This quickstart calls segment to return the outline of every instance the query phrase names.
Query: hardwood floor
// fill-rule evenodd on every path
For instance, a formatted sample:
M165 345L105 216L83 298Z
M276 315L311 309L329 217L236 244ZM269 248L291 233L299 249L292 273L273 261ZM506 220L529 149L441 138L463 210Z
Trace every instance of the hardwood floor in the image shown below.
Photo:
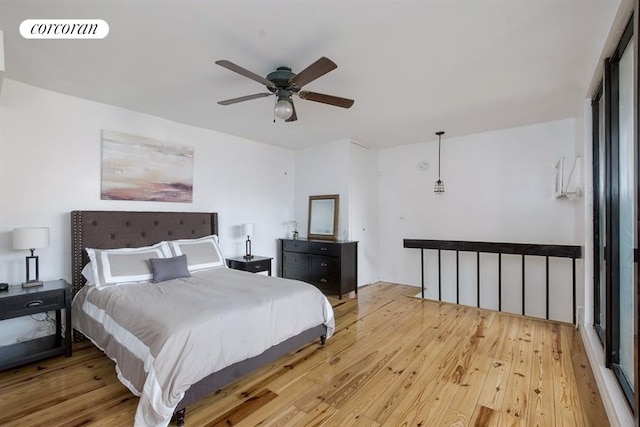
M314 343L238 381L187 409L186 426L268 425L273 426L595 426L609 426L579 334L569 325L466 307L411 298L417 288L385 283L360 288L359 298L331 299L336 317L337 331L324 348ZM138 400L117 380L113 363L87 341L75 345L72 359L56 358L0 373L0 425L30 426L131 425Z

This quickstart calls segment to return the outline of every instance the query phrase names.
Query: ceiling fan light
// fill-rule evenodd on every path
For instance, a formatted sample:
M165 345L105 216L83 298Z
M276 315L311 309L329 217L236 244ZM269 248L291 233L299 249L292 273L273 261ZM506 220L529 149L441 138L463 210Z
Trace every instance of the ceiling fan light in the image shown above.
M274 108L274 112L275 116L283 120L287 120L292 116L293 112L293 107L291 103L286 99L279 99L276 103Z

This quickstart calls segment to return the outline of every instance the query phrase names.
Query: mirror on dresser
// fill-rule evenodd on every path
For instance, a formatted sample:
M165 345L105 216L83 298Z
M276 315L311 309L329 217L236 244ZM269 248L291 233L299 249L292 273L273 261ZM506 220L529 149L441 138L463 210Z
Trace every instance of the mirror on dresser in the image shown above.
M318 195L309 197L308 239L313 239L336 240L338 233L339 195Z

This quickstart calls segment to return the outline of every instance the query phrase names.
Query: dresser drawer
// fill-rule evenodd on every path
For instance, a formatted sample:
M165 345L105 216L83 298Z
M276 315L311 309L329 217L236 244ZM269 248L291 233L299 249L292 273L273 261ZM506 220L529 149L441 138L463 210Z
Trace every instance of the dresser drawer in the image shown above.
M302 281L309 282L310 278L308 269L301 269L293 267L288 266L284 266L283 271L283 277L285 278L298 280Z
M309 253L313 254L333 256L340 256L340 246L329 242L317 242L309 242Z
M314 255L310 255L309 260L309 266L312 271L327 273L338 273L340 264L339 259L334 257Z
M283 251L293 252L308 253L309 243L310 242L298 240L283 240Z
M295 252L283 252L283 263L284 267L287 267L303 269L308 269L309 263L309 255Z
M311 283L315 285L324 291L331 293L335 293L339 292L339 279L337 273L330 273L319 271L311 271L311 275L310 279Z
M37 295L23 295L11 298L0 302L0 318L16 317L53 310L61 309L65 307L64 294L63 292L45 294L41 293Z

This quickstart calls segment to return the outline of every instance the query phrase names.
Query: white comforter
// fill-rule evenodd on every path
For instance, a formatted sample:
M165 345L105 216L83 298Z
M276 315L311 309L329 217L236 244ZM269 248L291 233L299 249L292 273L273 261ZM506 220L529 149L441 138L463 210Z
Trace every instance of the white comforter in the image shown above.
M264 276L223 268L217 268L194 273L192 277L164 282L114 286L100 290L86 285L76 297L73 306L73 326L87 336L115 362L119 380L140 398L135 418L135 426L167 426L176 406L190 386L208 375L234 363L260 354L265 350L309 328L323 324L327 326L327 339L334 331L333 311L325 296L313 286L299 281Z

